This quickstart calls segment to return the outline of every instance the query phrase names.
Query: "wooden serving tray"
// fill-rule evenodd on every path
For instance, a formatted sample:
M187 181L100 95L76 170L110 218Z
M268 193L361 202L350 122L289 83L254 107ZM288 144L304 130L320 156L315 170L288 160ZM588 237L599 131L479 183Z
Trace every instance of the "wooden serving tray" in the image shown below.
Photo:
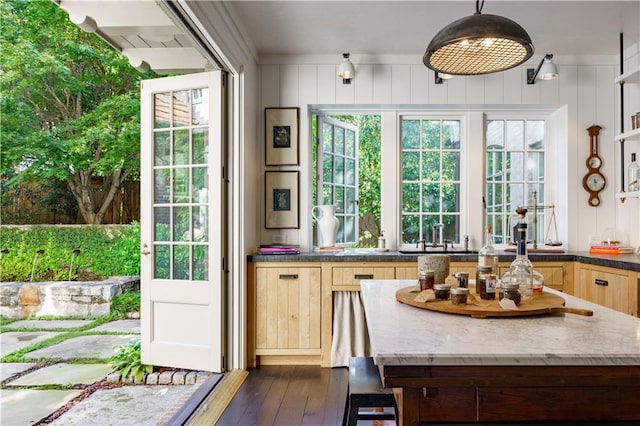
M565 299L559 296L546 292L541 295L537 295L531 300L522 301L517 310L505 310L499 304L497 295L495 300L481 300L479 294L474 294L475 289L471 286L467 305L453 305L450 300L421 302L414 300L419 292L412 292L415 288L415 286L400 289L396 293L396 299L402 303L419 308L453 314L466 315L476 318L499 317L511 317L540 315L554 313L572 313L585 316L592 316L593 312L588 310L564 307ZM477 304L469 303L473 297L477 300Z

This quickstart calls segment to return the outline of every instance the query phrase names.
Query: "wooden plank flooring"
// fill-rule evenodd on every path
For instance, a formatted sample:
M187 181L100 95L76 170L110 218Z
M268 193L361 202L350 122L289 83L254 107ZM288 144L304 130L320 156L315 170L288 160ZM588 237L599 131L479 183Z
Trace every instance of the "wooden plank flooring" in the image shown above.
M348 384L348 368L323 368L316 366L262 366L258 368L249 370L249 375L224 412L217 425L261 425L293 426L298 425L341 425L344 409Z

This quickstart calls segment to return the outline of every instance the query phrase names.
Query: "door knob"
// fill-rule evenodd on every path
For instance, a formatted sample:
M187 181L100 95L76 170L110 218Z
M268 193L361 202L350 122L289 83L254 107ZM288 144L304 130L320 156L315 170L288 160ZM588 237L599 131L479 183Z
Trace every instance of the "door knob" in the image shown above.
M148 246L147 244L143 244L141 254L146 256L150 254L150 251L148 250Z

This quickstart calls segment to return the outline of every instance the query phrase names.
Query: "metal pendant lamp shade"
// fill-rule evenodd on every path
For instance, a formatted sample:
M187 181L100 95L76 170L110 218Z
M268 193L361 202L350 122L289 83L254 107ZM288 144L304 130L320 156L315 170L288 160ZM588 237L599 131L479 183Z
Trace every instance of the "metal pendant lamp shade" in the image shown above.
M482 15L478 7L476 14L455 21L444 28L438 33L429 44L423 58L424 64L429 68L440 73L456 75L475 75L491 73L506 70L517 66L528 60L534 54L534 47L529 36L522 26L507 18L495 15Z
M550 59L545 58L543 63L540 69L538 74L538 78L542 80L548 80L555 79L559 74L556 66L554 62Z

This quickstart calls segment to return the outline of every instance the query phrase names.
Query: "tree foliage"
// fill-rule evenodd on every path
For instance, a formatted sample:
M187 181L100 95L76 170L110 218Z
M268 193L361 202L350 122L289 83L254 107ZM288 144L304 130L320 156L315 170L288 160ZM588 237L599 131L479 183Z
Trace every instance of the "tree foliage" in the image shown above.
M114 196L125 180L138 174L139 163L139 81L152 75L142 75L129 65L127 59L93 34L87 34L68 21L66 13L49 0L0 0L0 42L2 46L0 89L2 152L0 163L3 176L14 175L8 183L16 183L26 180L60 180L65 182L73 194L81 214L87 223L99 224ZM97 203L96 191L102 191L101 202ZM102 183L102 188L94 188L94 179Z

